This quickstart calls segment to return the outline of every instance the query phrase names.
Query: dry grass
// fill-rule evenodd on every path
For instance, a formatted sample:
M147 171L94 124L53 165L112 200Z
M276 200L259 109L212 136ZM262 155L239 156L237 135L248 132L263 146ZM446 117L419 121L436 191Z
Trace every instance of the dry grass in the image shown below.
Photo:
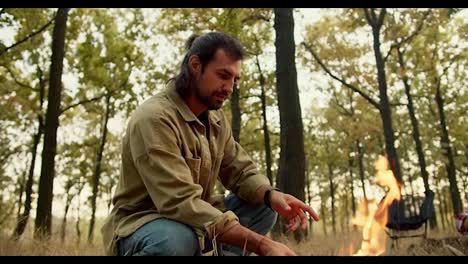
M94 244L89 244L86 242L77 243L75 238L73 241L66 241L62 243L60 239L52 238L46 242L40 242L30 238L22 238L16 242L4 235L0 235L0 256L96 256L103 255L104 251L101 243Z
M454 232L434 232L429 233L427 238L419 237L399 239L397 244L393 244L390 238L387 239L385 256L455 256L455 253L448 248L450 247L454 248L468 257L468 237L460 235ZM353 233L339 234L335 236L331 235L316 235L308 237L305 241L298 243L290 237L283 237L278 240L287 245L296 252L299 256L350 256L358 251L361 245L361 235L357 232Z
M78 244L75 237L70 238L63 243L57 238L52 238L47 242L40 242L30 238L24 237L17 241L10 240L8 236L0 235L0 256L97 256L104 255L102 244L99 241L89 245L84 239ZM452 247L461 251L464 255L468 255L468 237L463 237L456 233L438 232L431 232L427 239L419 238L410 238L400 239L397 247L391 248L391 240L387 238L387 249L384 255L391 256L453 256L454 254L448 247ZM354 233L340 234L335 236L331 235L314 235L297 244L292 237L281 237L279 240L287 245L296 252L299 256L349 256L356 252L360 245L361 237L359 233ZM348 246L354 244L354 249Z

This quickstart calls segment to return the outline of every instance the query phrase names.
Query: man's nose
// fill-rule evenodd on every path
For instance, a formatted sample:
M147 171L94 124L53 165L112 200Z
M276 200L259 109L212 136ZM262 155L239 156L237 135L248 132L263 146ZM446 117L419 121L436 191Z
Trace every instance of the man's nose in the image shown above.
M223 91L225 92L229 95L233 92L234 86L234 81L232 80L230 80L226 82L223 87Z

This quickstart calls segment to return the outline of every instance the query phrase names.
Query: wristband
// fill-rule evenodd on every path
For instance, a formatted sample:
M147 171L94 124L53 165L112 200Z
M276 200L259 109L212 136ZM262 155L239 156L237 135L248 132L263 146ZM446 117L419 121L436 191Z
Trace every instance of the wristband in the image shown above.
M271 191L275 190L276 191L280 191L280 189L276 188L271 188L267 190L266 190L264 194L264 203L267 207L271 208L271 202L270 197Z

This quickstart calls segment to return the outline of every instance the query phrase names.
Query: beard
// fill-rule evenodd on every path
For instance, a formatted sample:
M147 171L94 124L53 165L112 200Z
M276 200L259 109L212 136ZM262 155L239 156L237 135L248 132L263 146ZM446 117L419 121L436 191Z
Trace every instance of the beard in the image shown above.
M227 98L228 95L226 93L222 92L215 91L210 94L205 94L199 82L195 82L195 95L198 100L210 110L217 110L222 107L223 104L225 99L223 100L222 100L216 97L221 96Z

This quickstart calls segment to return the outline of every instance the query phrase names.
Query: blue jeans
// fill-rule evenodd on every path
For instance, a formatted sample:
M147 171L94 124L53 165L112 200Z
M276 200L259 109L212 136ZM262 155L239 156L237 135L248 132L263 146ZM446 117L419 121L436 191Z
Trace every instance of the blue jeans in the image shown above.
M192 256L201 255L198 240L194 230L191 227L176 221L164 218L160 218L147 223L138 229L128 237L122 238L118 241L118 254L122 256L134 255L137 256ZM242 200L234 194L230 194L225 199L225 208L234 212L239 218L240 224L259 234L266 235L271 229L275 223L277 218L277 213L264 205L251 205ZM234 246L226 245L218 246L218 253L221 249L220 255L242 255L243 249ZM211 242L209 239L205 239L205 252L212 249Z

